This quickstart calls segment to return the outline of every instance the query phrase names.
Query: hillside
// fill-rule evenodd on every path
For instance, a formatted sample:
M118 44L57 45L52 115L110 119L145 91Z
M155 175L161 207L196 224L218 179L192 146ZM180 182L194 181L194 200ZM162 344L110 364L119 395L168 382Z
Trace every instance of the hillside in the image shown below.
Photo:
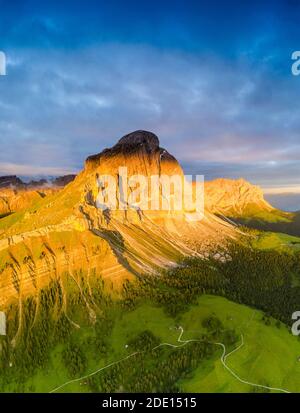
M98 175L108 174L118 177L119 166L127 166L129 175L140 174L147 176L154 174L159 175L182 175L182 170L177 160L164 149L159 147L158 137L149 132L137 131L122 138L115 146L87 158L84 170L62 190L50 196L45 197L32 207L0 220L0 286L1 296L0 307L4 308L11 300L17 300L29 294L36 294L53 279L59 279L64 290L62 275L66 273L76 279L80 289L79 273L83 271L88 278L93 273L97 273L111 286L122 285L125 280L139 275L143 272L153 273L159 268L176 265L179 258L185 255L203 255L224 247L229 240L237 237L238 233L231 225L206 210L204 220L192 221L190 211L140 211L136 209L108 211L97 208L96 201L99 190L97 180Z
M265 200L263 192L261 188L252 184L241 178L237 180L220 178L205 183L205 191L206 207L212 212L219 215L233 218L254 219L254 218L269 222L286 221L292 218L292 214L283 212L278 210Z
M36 204L40 199L59 191L60 190L74 179L76 175L67 175L65 176L61 176L49 181L42 179L34 181L32 180L26 183L16 176L4 176L0 177L0 218L18 211L24 210Z
M299 272L298 257L275 251L264 251L235 246L230 253L233 259L223 263L215 260L185 259L179 267L161 271L158 278L150 274L125 284L119 297L113 297L104 290L103 282L99 279L83 277L79 290L75 280L64 278L68 291L68 305L64 305L64 293L59 282L54 280L48 287L39 291L38 300L34 300L30 297L10 306L7 311L8 335L0 338L0 381L2 392L176 392L185 391L204 392L251 392L256 391L299 392L299 340L291 334L289 325L292 309L299 308ZM18 315L22 308L22 325L20 329Z
M298 237L300 236L300 212L285 212L275 208L265 199L263 192L260 188L242 179L234 180L221 178L205 183L205 197L206 207L212 212L221 217L229 219L230 222L240 225L245 226L263 231L276 232Z
M150 303L143 303L132 311L116 312L113 327L108 327L99 342L106 343L103 352L95 351L95 347L100 330L88 328L75 331L72 337L73 346L81 349L81 356L84 361L86 375L92 373L114 361L121 360L132 353L132 344L139 338L148 336L150 345L145 341L147 351L119 363L121 369L107 368L90 379L74 380L70 379L70 368L64 359L67 354L60 345L53 350L50 364L47 370L41 368L32 377L28 377L23 385L13 382L5 386L5 391L15 391L20 388L24 391L49 392L61 386L56 392L69 392L116 391L115 386L124 385L124 391L132 391L140 389L151 392L151 384L157 387L156 376L161 378L160 384L166 381L185 392L250 392L266 390L242 383L223 367L221 361L222 349L219 345L212 346L206 357L192 360L194 363L187 374L174 372L171 367L165 369L164 374L160 374L160 367L166 358L172 360L173 364L183 356L194 353L194 342L177 349L165 346L164 352L151 352L151 338L154 346L163 343L169 343L174 346L179 345L178 340L179 333L175 327L179 321L165 313L162 309ZM227 352L240 347L242 334L244 339L244 345L228 358L228 364L239 377L260 385L277 387L298 393L300 374L297 365L297 359L300 353L300 344L296 337L291 336L285 326L271 318L269 325L265 324L264 313L219 297L204 294L196 303L180 316L180 324L184 329L183 340L196 340L208 332L202 323L210 317L216 317L222 324L226 332L235 331L236 343L227 343ZM134 375L134 367L138 361L139 367ZM217 338L224 339L225 337L219 334ZM212 340L217 341L216 335Z
M263 200L260 192L244 181L218 182L218 197L209 191L203 221L191 220L194 211L152 211L135 208L127 210L99 209L99 176L105 174L118 177L120 166L126 166L129 174L182 176L182 170L177 160L159 145L158 137L148 132L138 131L123 137L115 146L87 158L83 171L63 189L40 199L27 209L12 214L0 220L0 308L7 316L7 336L0 337L0 386L2 391L15 392L144 392L206 391L210 392L299 391L297 370L299 347L298 339L291 335L289 327L292 312L299 307L299 238L247 230L247 236L218 215L246 214L254 210L254 215L279 213ZM117 190L119 204L124 201ZM230 210L231 197L234 209Z

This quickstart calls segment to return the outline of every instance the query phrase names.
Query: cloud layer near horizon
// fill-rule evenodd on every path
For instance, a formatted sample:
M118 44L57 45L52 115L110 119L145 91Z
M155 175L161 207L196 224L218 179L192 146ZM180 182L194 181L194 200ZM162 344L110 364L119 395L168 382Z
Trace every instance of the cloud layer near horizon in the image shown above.
M0 146L0 174L8 172L7 164L11 164L11 174L15 167L21 172L23 164L27 175L29 166L47 175L54 169L64 171L79 171L87 155L101 151L104 147L111 146L118 138L135 129L147 129L156 133L165 147L194 172L203 173L203 168L210 170L208 177L219 176L237 177L241 175L262 185L267 185L270 179L281 185L300 183L300 142L299 138L300 110L297 100L300 90L300 80L292 76L282 76L273 69L267 56L254 64L247 55L234 62L211 55L196 56L187 52L168 52L149 46L107 44L101 46L69 51L25 50L11 50L8 56L8 75L0 78ZM195 171L195 166L202 169Z

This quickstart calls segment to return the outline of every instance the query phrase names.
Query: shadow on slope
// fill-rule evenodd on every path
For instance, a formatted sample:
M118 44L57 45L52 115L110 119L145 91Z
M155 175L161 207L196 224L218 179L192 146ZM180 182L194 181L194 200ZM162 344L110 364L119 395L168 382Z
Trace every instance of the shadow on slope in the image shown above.
M300 211L289 215L292 217L288 220L274 222L270 222L262 219L250 218L251 219L237 218L231 218L235 223L247 226L256 229L265 231L278 232L283 233L294 236L300 236Z

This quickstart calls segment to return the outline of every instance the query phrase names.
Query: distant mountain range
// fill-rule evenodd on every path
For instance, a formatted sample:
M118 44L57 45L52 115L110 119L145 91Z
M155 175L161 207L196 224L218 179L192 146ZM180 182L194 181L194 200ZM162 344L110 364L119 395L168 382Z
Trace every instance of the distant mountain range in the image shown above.
M31 180L28 182L26 182L19 177L15 175L10 175L8 176L0 176L0 189L6 188L17 189L26 189L43 188L52 186L57 187L62 187L69 183L75 179L76 175L66 175L58 177L54 177L44 178L37 180Z
M23 210L29 207L41 198L43 198L56 192L75 179L75 175L68 175L49 179L31 180L28 182L24 182L21 178L14 176L4 176L0 177L0 218L15 212Z

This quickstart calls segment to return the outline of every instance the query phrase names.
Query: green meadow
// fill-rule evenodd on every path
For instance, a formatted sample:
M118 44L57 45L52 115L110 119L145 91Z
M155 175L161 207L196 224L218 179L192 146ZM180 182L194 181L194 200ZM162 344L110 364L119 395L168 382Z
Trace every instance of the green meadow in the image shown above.
M202 322L208 317L215 316L221 321L225 329L233 329L238 336L238 342L228 348L227 352L234 350L241 342L241 335L243 335L244 345L227 359L228 366L242 379L257 384L284 389L293 392L300 392L300 340L292 335L288 327L270 317L266 318L262 312L230 301L224 298L210 295L203 295L185 312L175 319L166 315L163 309L150 303L145 303L128 312L116 311L114 315L115 321L108 338L109 352L103 356L95 351L93 344L95 332L91 326L79 329L73 333L72 340L79 345L84 352L87 363L83 376L87 375L113 362L121 360L130 354L132 350L127 345L143 331L151 331L160 343L170 343L178 346L179 331L173 328L180 325L184 330L181 340L200 339L206 332ZM259 389L254 386L243 384L230 373L222 364L220 359L223 351L217 344L213 356L200 362L198 366L187 374L177 384L182 391L189 392L251 392ZM69 381L70 377L64 361L63 345L58 345L51 353L50 361L46 369L41 369L25 383L24 391L48 392ZM72 383L58 390L64 392L82 392L89 391L87 381L83 379ZM150 350L143 355L151 367L153 356ZM168 352L181 351L176 349L168 348ZM135 364L135 356L130 360ZM105 373L101 370L97 375ZM185 344L187 348L192 344Z

